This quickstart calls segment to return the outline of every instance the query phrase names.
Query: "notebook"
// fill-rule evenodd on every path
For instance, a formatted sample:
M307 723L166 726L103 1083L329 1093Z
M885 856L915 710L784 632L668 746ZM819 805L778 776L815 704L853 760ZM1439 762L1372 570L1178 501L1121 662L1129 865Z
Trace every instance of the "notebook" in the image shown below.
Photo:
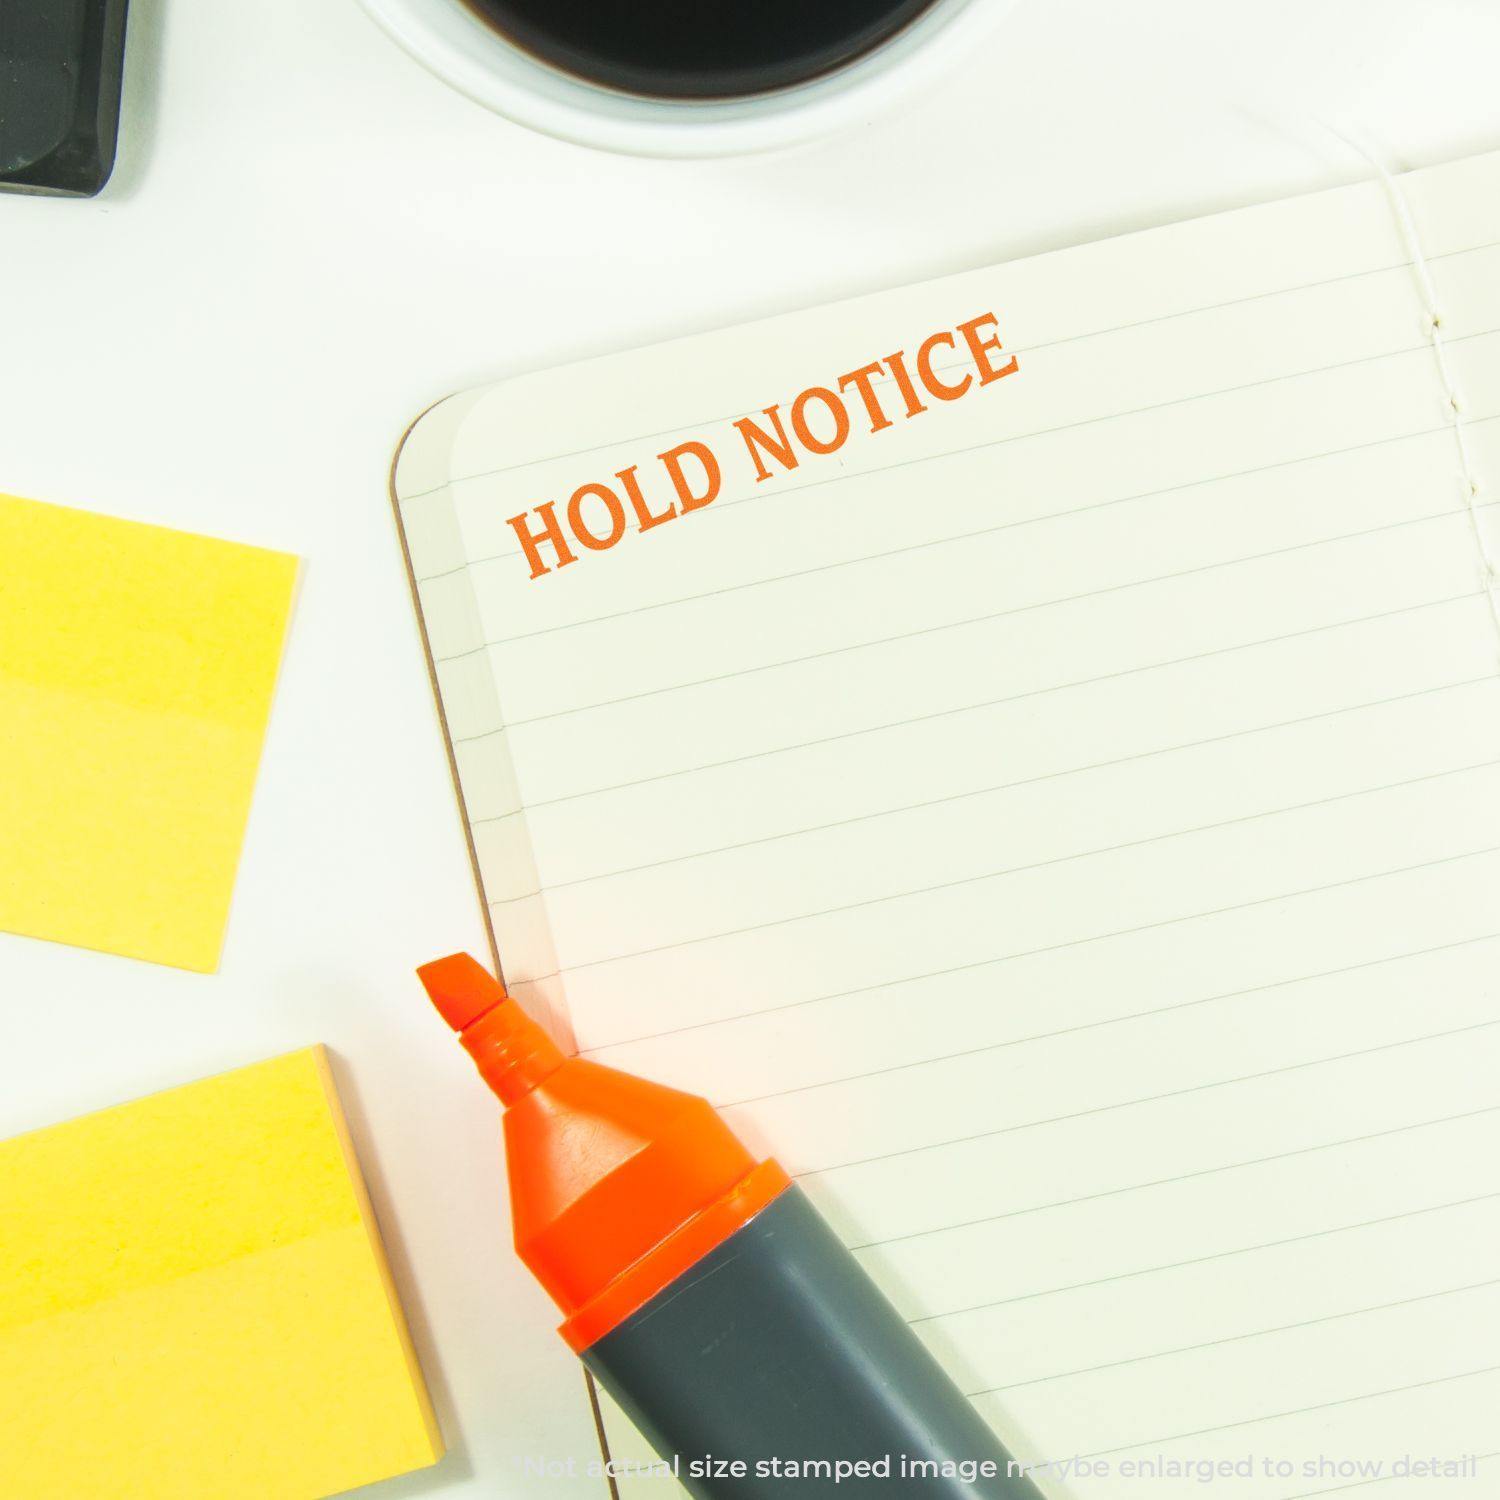
M482 896L508 984L596 1059L708 1094L752 1144L781 1158L910 1321L1053 1498L1134 1500L1207 1481L1256 1500L1292 1500L1374 1482L1404 1500L1492 1489L1500 1460L1500 625L1492 561L1500 546L1500 154L1115 239L497 383L438 403L404 439L391 481ZM643 1451L610 1413L611 1454ZM620 1494L662 1495L660 1480L624 1480Z

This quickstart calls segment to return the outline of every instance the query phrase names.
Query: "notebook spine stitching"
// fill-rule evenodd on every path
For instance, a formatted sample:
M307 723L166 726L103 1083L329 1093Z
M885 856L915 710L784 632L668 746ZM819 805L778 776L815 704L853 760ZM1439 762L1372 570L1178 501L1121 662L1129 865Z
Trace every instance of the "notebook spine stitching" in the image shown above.
M1454 440L1459 469L1458 480L1479 567L1481 583L1497 645L1496 667L1500 671L1500 563L1486 536L1480 514L1484 491L1468 434L1466 404L1460 391L1445 335L1442 304L1409 197L1400 180L1373 151L1348 136L1334 132L1376 169L1382 181L1415 276L1423 305L1424 330L1431 347L1449 426Z

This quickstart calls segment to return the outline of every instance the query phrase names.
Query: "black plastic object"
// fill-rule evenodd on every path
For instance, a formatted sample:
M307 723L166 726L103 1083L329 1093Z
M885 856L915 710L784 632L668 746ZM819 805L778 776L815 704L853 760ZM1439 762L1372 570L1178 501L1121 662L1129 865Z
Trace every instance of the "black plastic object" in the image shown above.
M0 188L28 192L92 197L106 184L113 168L118 130L127 0L0 0Z
M787 1495L892 1500L1041 1500L1033 1480L1018 1473L1002 1443L795 1185L629 1318L584 1352L584 1361L664 1459L678 1463L678 1479L698 1500L786 1500ZM847 1468L862 1462L871 1468L862 1475Z

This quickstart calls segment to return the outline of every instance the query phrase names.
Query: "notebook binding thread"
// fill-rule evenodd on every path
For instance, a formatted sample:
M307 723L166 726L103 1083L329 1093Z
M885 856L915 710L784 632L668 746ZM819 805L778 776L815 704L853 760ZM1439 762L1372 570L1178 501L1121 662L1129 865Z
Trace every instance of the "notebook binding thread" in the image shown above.
M1411 206L1398 176L1391 171L1376 153L1358 141L1330 126L1330 132L1364 159L1378 173L1393 210L1423 300L1424 326L1431 346L1459 462L1459 481L1479 564L1482 587L1497 641L1500 645L1500 565L1486 538L1479 513L1482 489L1468 438L1465 405L1455 380L1444 334L1440 300Z

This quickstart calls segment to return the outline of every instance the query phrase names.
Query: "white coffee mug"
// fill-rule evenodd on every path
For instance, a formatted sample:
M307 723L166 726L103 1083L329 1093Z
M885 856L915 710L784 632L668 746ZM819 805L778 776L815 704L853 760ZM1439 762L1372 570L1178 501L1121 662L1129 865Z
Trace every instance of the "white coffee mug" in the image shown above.
M513 120L565 140L614 151L647 156L705 157L765 150L804 141L879 115L898 95L939 77L955 60L968 54L1006 8L1007 0L938 0L891 39L841 68L800 85L757 96L728 100L648 99L597 86L552 67L502 37L460 0L361 0L367 10L403 48L437 75L476 101Z

